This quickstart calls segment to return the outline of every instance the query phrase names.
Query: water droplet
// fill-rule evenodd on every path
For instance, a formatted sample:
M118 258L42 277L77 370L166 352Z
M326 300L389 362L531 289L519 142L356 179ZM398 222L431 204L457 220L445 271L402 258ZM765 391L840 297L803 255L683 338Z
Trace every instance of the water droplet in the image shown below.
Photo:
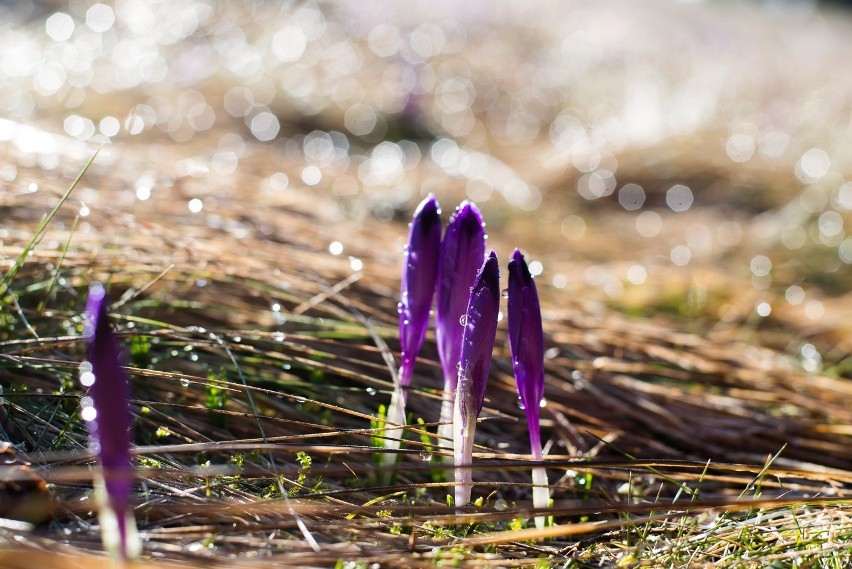
M81 409L81 417L85 422L90 422L96 419L97 413L96 409L92 406L86 406Z
M431 461L432 457L432 454L428 452L421 452L420 451L419 456L422 461L427 462Z
M525 406L520 398L518 400L518 405L519 409L524 410L525 410Z
M366 393L372 396L376 395L377 391L375 388L369 387L367 388L366 389Z
M85 387L89 387L93 385L95 381L95 375L90 371L85 371L80 374L80 383Z
M241 341L241 337L239 336L235 336L233 339L234 342L236 343L240 343Z
M459 320L459 324L462 326L464 326L466 325L467 315L462 315Z
M509 292L508 288L501 290L501 298L506 299L508 299L509 295Z
M185 388L189 386L190 383L188 379L184 378L183 377L180 381L181 386Z
M282 342L284 341L286 337L284 333L278 332L274 334L273 339L278 342Z
M547 400L544 398L542 398L539 404L540 408L545 408L547 404Z

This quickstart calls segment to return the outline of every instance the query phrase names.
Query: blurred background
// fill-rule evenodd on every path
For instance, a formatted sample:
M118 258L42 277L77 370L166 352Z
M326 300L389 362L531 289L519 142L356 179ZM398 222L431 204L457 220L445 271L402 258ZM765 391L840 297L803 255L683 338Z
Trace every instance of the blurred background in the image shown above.
M852 71L852 20L842 3L626 0L603 3L557 0L530 3L505 1L243 2L121 0L104 2L0 2L0 207L8 223L34 215L18 206L22 196L43 190L57 196L95 148L104 144L99 181L74 193L86 233L88 208L105 207L142 216L158 202L186 214L214 215L229 199L246 199L260 208L308 205L330 224L340 219L370 229L406 219L423 194L436 192L447 214L464 197L476 201L486 214L491 242L504 258L515 245L525 249L552 308L589 299L644 318L672 319L690 331L717 338L754 338L788 353L808 370L847 375L852 367L852 270ZM404 231L400 231L390 255L401 253Z

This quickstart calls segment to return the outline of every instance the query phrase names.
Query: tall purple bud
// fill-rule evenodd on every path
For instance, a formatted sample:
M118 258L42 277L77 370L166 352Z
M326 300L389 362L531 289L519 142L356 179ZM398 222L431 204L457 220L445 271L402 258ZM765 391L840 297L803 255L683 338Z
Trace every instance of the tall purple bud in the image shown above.
M441 236L440 207L434 196L430 194L418 207L411 222L401 281L401 300L398 306L399 318L399 332L401 351L401 367L387 415L388 423L404 424L407 389L411 382L416 358L420 350L427 331L438 275L438 264ZM386 431L385 447L397 449L400 444L401 429ZM385 462L389 464L395 460L395 454L385 453Z
M460 506L469 503L472 489L472 472L470 466L477 418L482 408L496 334L500 299L499 268L496 254L492 250L474 281L465 313L453 417L455 478L455 505Z
M542 461L542 450L540 430L540 408L543 397L544 381L544 343L540 304L535 283L521 252L516 248L509 263L508 294L508 318L509 340L514 374L522 406L525 410L533 460ZM546 472L543 467L534 467L533 472L533 503L535 508L543 508L548 506L550 498ZM541 516L536 516L535 520L537 527L544 527L545 519Z
M485 228L480 212L474 203L465 200L456 210L449 221L441 246L439 266L436 319L436 340L444 378L444 397L440 417L441 425L437 431L442 437L442 445L448 449L452 448L453 430L452 426L454 397L456 390L464 327L462 322L467 310L472 287L485 258Z
M399 330L402 362L399 383L404 387L410 384L416 358L422 345L428 326L438 275L438 266L441 236L440 207L434 196L430 194L417 208L410 229L401 284L401 300L399 304Z
M97 483L97 491L100 502L100 520L104 545L107 550L123 559L137 557L140 547L130 503L134 475L130 452L131 440L130 433L131 423L128 378L122 366L122 355L120 346L110 327L106 309L107 305L105 289L99 282L90 286L82 335L87 345L87 360L81 364L80 382L90 390L81 400L81 415L89 430L90 447L100 466L101 476Z

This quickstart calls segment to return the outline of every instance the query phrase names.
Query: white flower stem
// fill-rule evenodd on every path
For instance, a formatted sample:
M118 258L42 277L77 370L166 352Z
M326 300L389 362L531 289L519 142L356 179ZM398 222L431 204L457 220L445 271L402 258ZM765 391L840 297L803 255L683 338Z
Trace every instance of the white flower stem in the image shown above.
M464 416L461 412L462 397L456 397L453 416L453 424L454 436L453 440L455 473L455 503L456 507L467 505L470 501L472 489L472 470L470 466L472 462L472 455L476 422L476 415L468 411Z
M103 478L100 474L96 479L95 488L96 498L99 504L98 518L101 528L101 536L105 550L115 559L122 563L127 560L133 560L141 554L141 541L138 534L136 522L131 509L123 507L119 509L115 508L108 497ZM119 524L119 516L124 522Z
M550 491L546 471L544 467L533 467L532 471L533 497L533 505L536 509L549 507L550 501ZM533 460L542 461L542 452L540 440L533 443L532 454ZM535 524L537 528L542 529L545 527L545 516L535 516Z
M453 451L454 446L453 441L453 423L454 405L455 397L453 392L449 390L445 382L445 390L443 394L442 403L440 414L440 424L437 431L439 436L439 444L443 451ZM453 464L453 457L448 454L444 456L444 462L448 464Z
M390 404L387 410L386 424L405 425L406 391L397 385L393 392ZM384 430L383 434L385 438L384 443L384 448L395 451L400 448L403 431L402 427L392 427ZM393 466L397 459L397 452L387 452L382 454L382 462L384 466ZM391 478L389 473L384 476L387 482Z

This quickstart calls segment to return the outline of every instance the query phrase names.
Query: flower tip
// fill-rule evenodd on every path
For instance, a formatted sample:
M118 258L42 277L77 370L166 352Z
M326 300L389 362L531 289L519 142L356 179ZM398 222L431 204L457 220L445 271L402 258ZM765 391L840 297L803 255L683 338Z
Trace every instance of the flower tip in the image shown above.
M482 234L482 238L484 242L485 225L481 213L475 203L465 199L459 206L451 219L451 223L456 222L463 232L468 235Z
M89 299L96 300L102 300L105 296L106 293L103 284L97 281L95 281L90 284L89 289Z
M84 318L83 331L84 340L91 341L93 338L98 325L99 318L104 308L106 296L105 287L98 281L90 283Z
M420 216L426 216L431 217L440 215L441 212L439 203L434 194L430 193L421 202L418 206L415 212L415 217Z
M493 249L491 249L482 269L482 277L485 279L489 279L485 282L490 286L495 286L499 289L499 265L496 253Z
M508 265L510 277L509 283L510 295L512 289L517 286L529 286L533 279L524 256L519 249L515 249Z

